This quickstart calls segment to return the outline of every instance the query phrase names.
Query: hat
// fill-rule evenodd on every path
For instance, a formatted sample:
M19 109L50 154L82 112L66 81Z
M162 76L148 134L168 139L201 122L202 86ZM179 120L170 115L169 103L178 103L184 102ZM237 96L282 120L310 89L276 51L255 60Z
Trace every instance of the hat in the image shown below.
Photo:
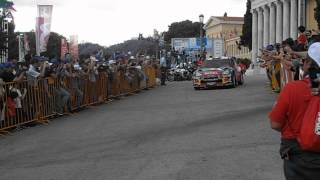
M308 52L308 56L317 63L320 68L320 44L319 42L315 42L317 43L314 43L309 47Z
M117 62L114 60L109 60L109 64L115 64Z
M133 60L136 58L134 56L129 56L131 57L128 59Z
M80 65L79 64L75 64L74 67L75 70L81 70L82 69Z
M12 64L13 63L7 62L3 64L4 66L4 68L10 68L15 66Z
M56 59L52 59L51 58L50 63L55 64L59 64L58 60Z
M90 56L90 60L96 61L96 62L100 60L95 59L97 58L93 56Z
M272 45L268 45L266 48L267 49L265 50L272 51L274 50L274 46Z

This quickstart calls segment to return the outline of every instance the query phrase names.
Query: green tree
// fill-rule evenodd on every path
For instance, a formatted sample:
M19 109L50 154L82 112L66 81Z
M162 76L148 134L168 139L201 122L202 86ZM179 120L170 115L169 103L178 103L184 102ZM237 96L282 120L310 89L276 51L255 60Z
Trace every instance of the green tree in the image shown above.
M171 39L174 38L182 38L199 37L200 35L200 23L198 22L193 22L189 20L184 20L186 21L176 22L172 23L169 27L168 31L166 32L164 32L164 39L167 44L171 44Z
M10 24L9 22L8 44L9 49L8 50L8 55L9 59L18 59L19 55L18 42L17 35L18 34L14 32L15 28L15 25L12 21Z
M251 50L252 48L252 21L251 4L251 0L247 0L247 8L246 12L244 16L244 24L242 30L242 36L240 37L241 39L239 45L247 47Z
M314 11L314 16L318 24L318 29L320 29L320 0L316 0L316 5L317 5L315 9L314 8L315 13Z
M65 39L65 37L57 33L53 32L51 32L50 35L47 46L47 51L41 54L43 55L50 58L59 58L61 54L61 39Z
M29 42L30 49L30 53L33 55L37 54L36 53L36 46L35 33L34 31L28 32L14 32L14 24L10 23L9 26L9 59L18 59L19 57L19 47L18 40L17 36L22 33L23 33L27 34ZM60 57L61 49L61 39L66 37L64 37L58 33L52 32L51 31L47 46L47 50L46 52L42 52L41 55L44 56L51 58L58 58Z

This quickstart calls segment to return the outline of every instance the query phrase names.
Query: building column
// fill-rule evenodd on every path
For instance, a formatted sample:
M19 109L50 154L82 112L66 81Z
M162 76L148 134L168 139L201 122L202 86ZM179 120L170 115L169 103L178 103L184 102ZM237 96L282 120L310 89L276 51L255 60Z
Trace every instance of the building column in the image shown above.
M264 35L263 31L264 33L263 29L264 31L263 27L264 23L263 25L263 12L262 8L259 8L258 11L258 56L259 55L261 54L261 50L260 52L259 49L262 49L263 47L263 43L264 43L263 41Z
M283 39L281 40L285 40L290 37L290 4L289 0L283 0Z
M298 4L297 0L291 0L290 21L290 37L294 39L292 40L296 40L298 36Z
M265 46L269 45L269 34L270 26L269 28L270 22L270 14L269 9L267 5L265 5L264 7L263 5L263 9L264 25L264 29L263 31L264 35L262 36L264 36L263 40L264 38L263 43L263 47L267 47Z
M282 3L279 1L277 1L276 4L276 43L281 43L283 39L283 12Z
M256 63L256 62L258 51L258 19L256 10L252 10L252 61L255 65Z
M275 44L276 42L276 8L274 4L272 3L269 4L270 12L270 20L269 18L270 26L269 24L270 30L269 28L270 36L269 43L271 44Z
M298 26L306 26L306 0L298 0Z

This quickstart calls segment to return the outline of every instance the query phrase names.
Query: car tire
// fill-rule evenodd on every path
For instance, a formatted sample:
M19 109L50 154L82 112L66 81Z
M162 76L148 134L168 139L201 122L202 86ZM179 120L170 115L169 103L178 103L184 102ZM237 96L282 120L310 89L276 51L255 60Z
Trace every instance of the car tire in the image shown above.
M194 87L194 90L200 90L200 87Z

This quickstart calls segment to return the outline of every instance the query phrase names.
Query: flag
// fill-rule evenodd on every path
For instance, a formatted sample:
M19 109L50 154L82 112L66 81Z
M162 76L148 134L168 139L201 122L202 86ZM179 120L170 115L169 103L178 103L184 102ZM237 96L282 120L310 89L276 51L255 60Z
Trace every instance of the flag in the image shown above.
M78 37L77 35L74 35L70 36L70 53L73 60L73 61L77 61L79 58L78 42Z
M36 43L37 55L40 55L41 52L43 52L47 51L47 44L50 36L51 26L51 21L53 6L51 5L38 5L38 16L36 19Z
M68 44L66 40L67 39L61 39L61 59L64 59L65 55L65 54L69 53L68 48Z

